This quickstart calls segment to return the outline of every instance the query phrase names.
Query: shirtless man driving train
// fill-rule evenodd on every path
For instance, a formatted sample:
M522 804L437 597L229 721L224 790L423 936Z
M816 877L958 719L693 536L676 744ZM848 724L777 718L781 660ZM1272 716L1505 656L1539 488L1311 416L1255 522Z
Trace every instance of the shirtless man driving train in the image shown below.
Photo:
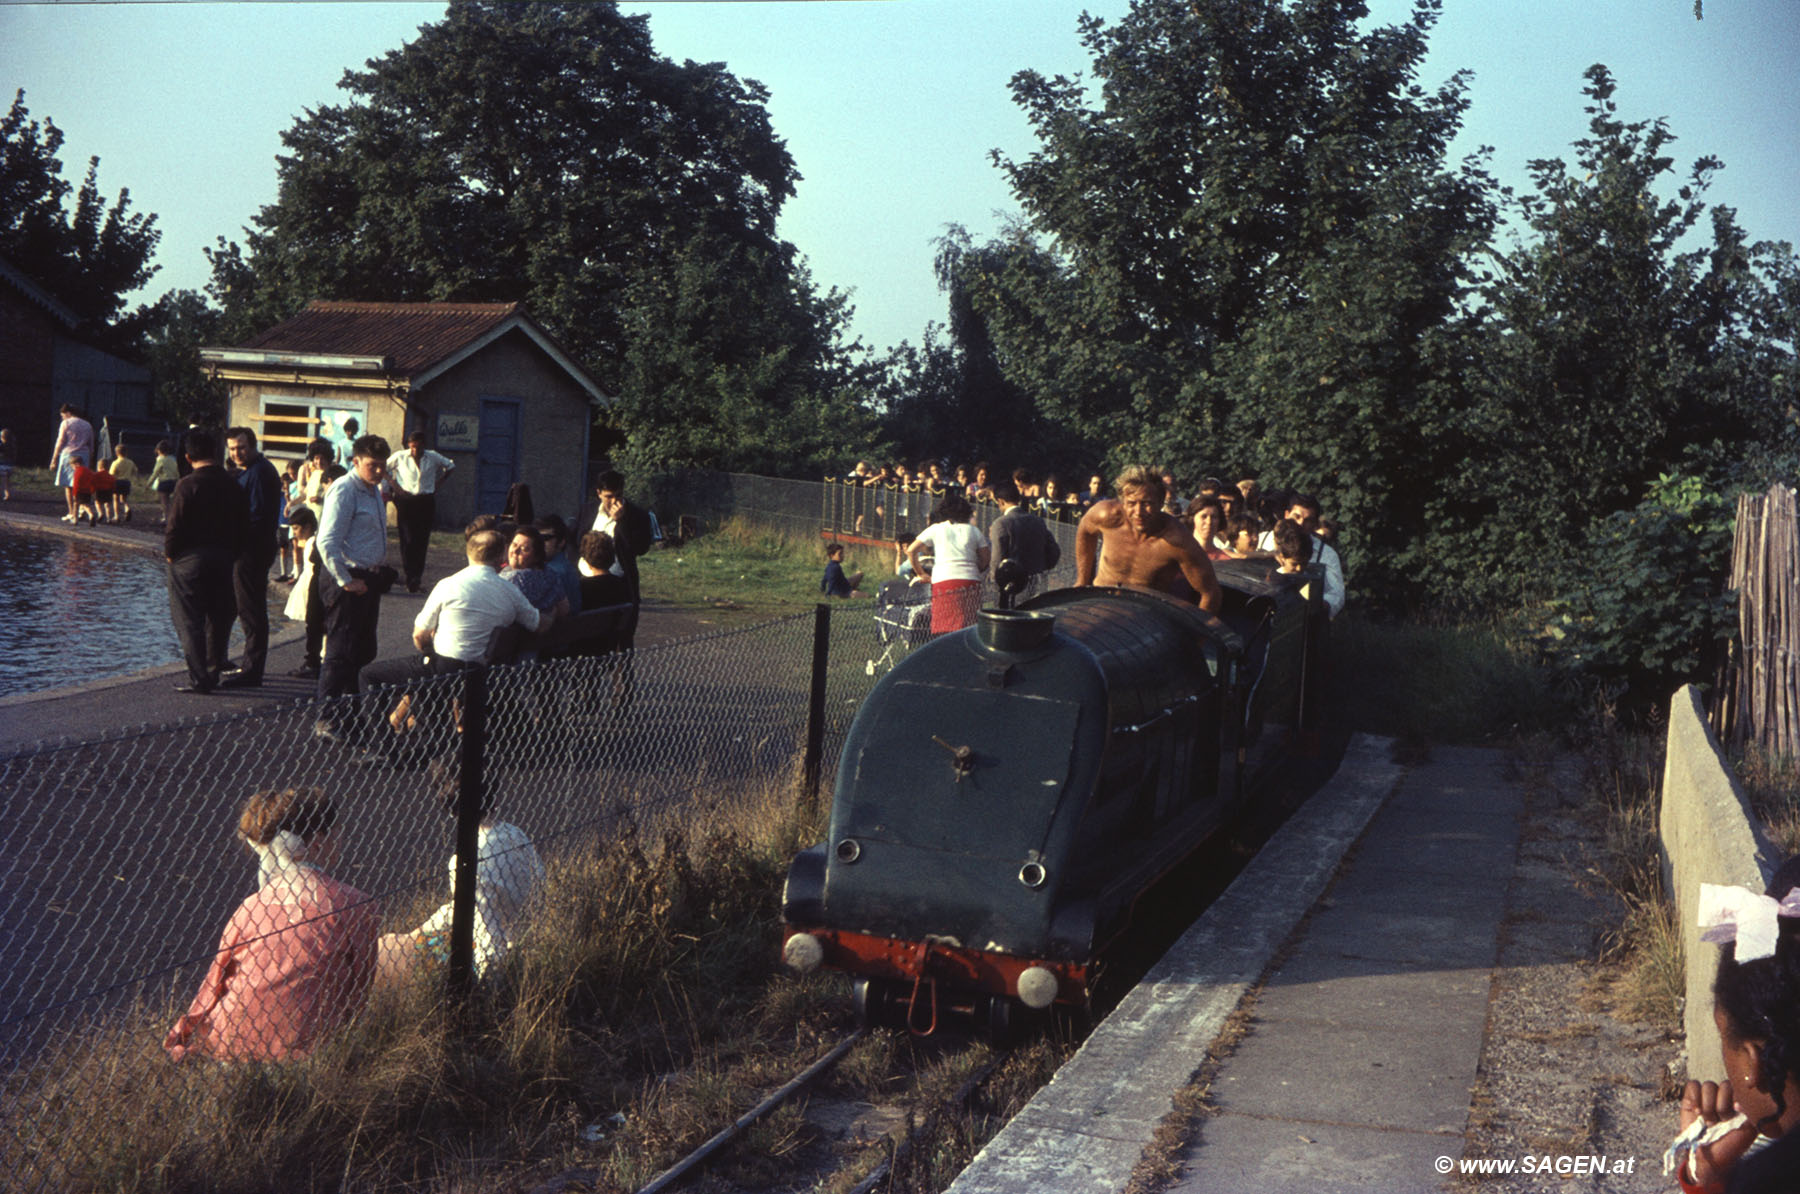
M1166 491L1159 475L1141 464L1124 470L1115 483L1116 498L1096 502L1081 519L1076 533L1077 585L1130 585L1153 589L1197 603L1205 611L1217 613L1221 605L1221 592L1207 554L1183 521L1162 511Z

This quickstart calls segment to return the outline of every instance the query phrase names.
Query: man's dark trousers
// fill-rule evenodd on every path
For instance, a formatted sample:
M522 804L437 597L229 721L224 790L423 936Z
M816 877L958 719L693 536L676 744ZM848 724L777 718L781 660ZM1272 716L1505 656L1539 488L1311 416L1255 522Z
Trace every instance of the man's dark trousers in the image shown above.
M435 494L413 495L397 495L391 498L394 506L404 578L409 589L417 589L422 581L431 530L435 522Z
M190 685L200 691L211 691L218 683L219 671L227 655L231 627L236 613L233 595L233 553L226 548L204 547L186 551L167 564L167 580L172 619L187 665Z
M270 571L279 549L271 537L265 544L259 531L252 531L258 542L233 562L233 581L237 618L243 623L245 638L241 669L246 680L260 681L264 675L269 639L268 589Z
M325 644L316 694L321 698L357 692L359 671L378 656L377 630L379 614L380 594L372 590L359 594L344 591L330 572L320 567L319 597L323 610Z

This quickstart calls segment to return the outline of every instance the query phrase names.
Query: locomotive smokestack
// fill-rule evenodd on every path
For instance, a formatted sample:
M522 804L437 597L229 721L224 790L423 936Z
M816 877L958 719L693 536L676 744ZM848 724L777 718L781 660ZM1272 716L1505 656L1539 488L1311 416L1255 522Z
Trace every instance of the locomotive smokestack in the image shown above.
M1054 630L1055 620L1053 615L1044 612L985 609L979 612L977 623L977 637L983 647L990 651L1009 654L1015 654L1035 650L1048 642Z

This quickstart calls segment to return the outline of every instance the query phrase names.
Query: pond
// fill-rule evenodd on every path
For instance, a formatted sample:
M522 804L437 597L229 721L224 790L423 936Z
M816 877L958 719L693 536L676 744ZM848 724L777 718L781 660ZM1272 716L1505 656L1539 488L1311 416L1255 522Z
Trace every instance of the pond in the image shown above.
M47 690L117 676L179 661L181 653L171 622L162 561L150 554L56 535L28 535L0 529L0 696Z

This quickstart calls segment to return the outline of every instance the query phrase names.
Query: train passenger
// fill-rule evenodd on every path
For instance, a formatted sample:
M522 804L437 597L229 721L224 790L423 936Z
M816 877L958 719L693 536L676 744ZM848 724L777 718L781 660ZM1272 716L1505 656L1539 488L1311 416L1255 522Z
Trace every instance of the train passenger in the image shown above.
M1166 491L1159 476L1144 465L1128 467L1114 483L1119 498L1102 500L1091 507L1078 526L1076 542L1077 566L1076 585L1132 585L1159 590L1198 604L1209 612L1218 612L1223 598L1210 561L1188 527L1162 509Z
M277 1060L302 1056L361 1008L375 968L379 907L371 898L324 872L336 858L333 801L317 788L259 791L249 798L239 818L238 834L259 860L259 886L235 911L223 935L217 954L191 1006L168 1033L163 1046L177 1062L197 1053L223 1060Z
M1229 547L1230 558L1241 559L1249 558L1257 551L1256 545L1261 532L1261 526L1255 516L1247 512L1241 512L1228 519L1224 538Z
M1283 519L1297 524L1307 533L1312 561L1321 563L1325 571L1324 599L1330 617L1335 618L1344 606L1346 596L1344 577L1341 560L1336 549L1317 534L1320 519L1321 507L1316 499L1304 494L1295 493L1288 500ZM1273 531L1266 531L1258 542L1259 549L1274 551Z
M1210 560L1232 558L1225 535L1227 521L1223 508L1216 496L1208 499L1198 499L1190 506L1189 517L1195 537Z
M1784 862L1761 895L1742 888L1701 888L1701 925L1705 939L1723 943L1714 985L1714 1019L1719 1032L1726 1079L1718 1083L1690 1081L1684 1087L1679 1114L1682 1131L1665 1157L1665 1173L1675 1166L1682 1190L1710 1194L1768 1194L1800 1188L1800 856Z
M932 611L931 631L935 635L958 630L973 624L980 607L981 582L991 563L991 546L984 532L969 524L973 513L971 503L958 494L947 494L932 511L931 522L907 547L907 555L917 574L931 578ZM928 567L924 560L927 550L933 556ZM978 478L986 469L978 465Z
M995 497L1003 513L991 526L993 545L992 557L996 566L1008 559L1017 561L1029 578L1025 588L1016 595L1017 600L1026 600L1043 590L1045 573L1057 566L1061 558L1061 547L1045 522L1025 505L1023 496L1014 484L1003 480L995 488Z

